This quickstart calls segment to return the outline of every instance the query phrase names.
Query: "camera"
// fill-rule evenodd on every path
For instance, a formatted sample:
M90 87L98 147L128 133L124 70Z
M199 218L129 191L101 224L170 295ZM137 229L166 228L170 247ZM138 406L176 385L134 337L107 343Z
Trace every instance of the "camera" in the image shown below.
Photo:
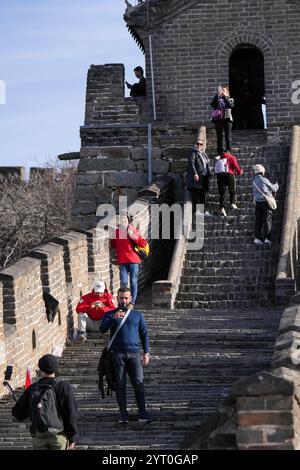
M124 312L126 312L127 307L124 303L120 303L122 304L119 304L118 310Z
M11 380L12 373L13 371L13 367L12 365L8 365L4 373L4 378L3 385L8 389L10 394L14 400L15 401L17 401L17 399L12 388L9 383L9 380Z
M8 365L6 368L5 372L4 373L4 381L8 381L11 380L12 373L13 371L13 367L12 365Z

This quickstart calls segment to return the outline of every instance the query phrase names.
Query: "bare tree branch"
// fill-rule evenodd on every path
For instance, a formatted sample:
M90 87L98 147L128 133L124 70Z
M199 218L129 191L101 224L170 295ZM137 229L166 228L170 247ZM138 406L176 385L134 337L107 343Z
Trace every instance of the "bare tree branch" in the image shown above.
M59 162L55 165L47 165L47 171L37 171L29 182L20 182L12 176L0 179L0 270L11 264L40 244L48 242L51 238L69 229L75 184L76 166L72 163Z

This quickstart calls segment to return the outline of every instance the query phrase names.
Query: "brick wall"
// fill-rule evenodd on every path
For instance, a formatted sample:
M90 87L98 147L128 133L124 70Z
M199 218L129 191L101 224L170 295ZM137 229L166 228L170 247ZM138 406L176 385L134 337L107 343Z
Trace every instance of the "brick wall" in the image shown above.
M88 71L86 101L85 124L89 125L101 122L110 123L132 123L137 122L137 117L139 112L139 108L135 100L124 97L124 68L123 64L107 64L105 65L92 65Z
M292 83L300 78L300 66L298 48L300 5L293 2L273 0L230 1L222 0L217 2L205 1L174 1L168 0L163 2L149 2L144 6L127 12L125 19L128 26L138 34L145 49L146 72L149 94L151 94L151 82L148 35L152 33L153 62L158 119L184 122L196 118L205 125L211 113L210 102L216 92L217 84L229 81L229 58L235 48L244 43L250 44L260 49L264 56L267 111L268 124L300 121L300 105L294 105L291 100L292 94Z
M139 192L147 183L147 148L140 143L138 147L110 146L112 147L91 146L82 148L76 179L75 199L72 213L73 217L72 227L78 229L89 229L95 226L100 218L96 216L97 207L101 204L112 204L118 207L119 196L127 196L128 203L132 203L136 198ZM196 135L196 128L190 128L188 137L181 136L181 143L176 144L171 136L165 135L164 144L160 147L154 144L152 150L152 171L154 181L158 181L161 176L167 174L171 175L176 183L176 190L181 193L185 185L185 174L187 167L187 160Z
M233 387L233 391L237 396L237 416L238 420L237 441L239 450L291 450L300 448L300 424L299 419L300 415L299 396L296 374L287 369L281 369L276 371L276 375L266 372L260 373L251 378L242 380Z
M115 295L119 285L119 272L114 253L109 248L108 232L100 237L97 228L86 232L72 231L55 238L50 243L38 247L16 263L0 272L0 368L3 373L8 364L14 364L12 386L16 387L24 385L26 368L28 367L34 377L38 360L43 354L52 352L54 347L63 347L68 335L72 336L74 330L77 326L78 316L74 310L81 295L91 290L95 279L103 278ZM151 218L147 217L151 210L151 205L166 202L173 203L174 193L174 183L172 179L166 178L160 183L145 189L140 199L129 207L130 213L135 214L134 220L146 237L151 237ZM156 272L161 272L167 265L173 245L162 240L150 240L151 255L143 264L140 271L139 284L140 289L151 281ZM53 323L48 323L42 291L48 292L59 301L60 310ZM0 382L0 395L6 392Z

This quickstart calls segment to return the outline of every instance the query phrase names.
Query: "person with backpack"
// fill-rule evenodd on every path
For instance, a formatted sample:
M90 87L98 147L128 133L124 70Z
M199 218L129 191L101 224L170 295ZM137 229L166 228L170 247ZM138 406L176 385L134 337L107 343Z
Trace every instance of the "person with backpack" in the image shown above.
M73 342L81 343L86 341L86 334L87 326L90 331L99 331L100 321L106 312L115 308L115 305L112 294L107 289L104 281L100 280L94 284L93 291L82 296L76 308L76 311L79 315L78 335Z
M134 306L137 296L139 266L142 261L142 259L136 251L135 246L146 247L148 242L141 235L138 229L131 223L132 219L128 214L123 213L120 217L119 227L116 230L111 241L111 247L116 250L117 262L119 266L120 282L121 287L128 287L128 274L130 277L130 286L132 299L131 301Z
M203 146L204 145L202 140L198 139L192 151L189 156L187 176L187 190L191 193L192 197L193 206L193 210L196 211L196 215L200 215L200 211L196 209L198 205L202 204L205 207L206 194L209 189L209 179L211 175L210 168L209 164L210 162L209 158L205 152ZM204 213L205 216L210 216L211 214L206 210Z
M255 175L252 185L255 204L255 236L254 243L258 245L264 244L271 244L272 219L273 211L268 202L267 201L268 196L272 196L272 192L277 192L279 188L278 183L272 184L265 176L265 168L259 164L253 166L254 175Z
M220 211L221 215L226 216L227 214L225 208L225 201L226 189L228 186L229 192L231 208L237 209L236 200L236 184L235 175L243 175L243 170L239 166L237 160L235 156L228 152L224 152L221 157L216 157L215 172L217 178L217 182L218 190L220 198Z
M51 354L47 354L39 359L38 366L41 372L42 378L37 382L30 385L25 391L12 409L12 415L20 421L29 418L31 422L30 431L32 437L33 447L36 450L63 450L74 449L78 431L77 426L78 417L77 406L72 387L70 383L63 381L55 381L55 375L59 370L59 362L57 357Z
M126 374L128 374L135 393L136 402L138 407L140 422L151 423L151 418L146 409L143 379L143 365L147 366L150 360L149 345L149 340L146 323L142 313L132 308L131 299L131 293L129 288L125 287L118 290L118 308L106 313L101 321L100 328L101 333L105 333L110 330L111 340L114 336L110 349L112 356L113 371L116 384L116 397L120 413L119 424L127 424L129 420L127 408L126 389ZM143 354L141 359L140 352L140 341L143 349Z

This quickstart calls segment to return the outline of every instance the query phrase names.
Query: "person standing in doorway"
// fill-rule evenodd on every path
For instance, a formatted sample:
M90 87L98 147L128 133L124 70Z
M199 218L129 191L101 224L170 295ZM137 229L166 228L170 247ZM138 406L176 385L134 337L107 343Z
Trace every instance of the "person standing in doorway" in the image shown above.
M226 152L231 152L232 148L231 143L231 136L233 119L231 110L234 105L234 100L229 95L229 89L228 85L224 85L218 87L218 92L211 102L211 106L213 107L212 117L212 121L215 125L217 140L217 148L218 156L222 157L223 151L223 131L225 134Z

